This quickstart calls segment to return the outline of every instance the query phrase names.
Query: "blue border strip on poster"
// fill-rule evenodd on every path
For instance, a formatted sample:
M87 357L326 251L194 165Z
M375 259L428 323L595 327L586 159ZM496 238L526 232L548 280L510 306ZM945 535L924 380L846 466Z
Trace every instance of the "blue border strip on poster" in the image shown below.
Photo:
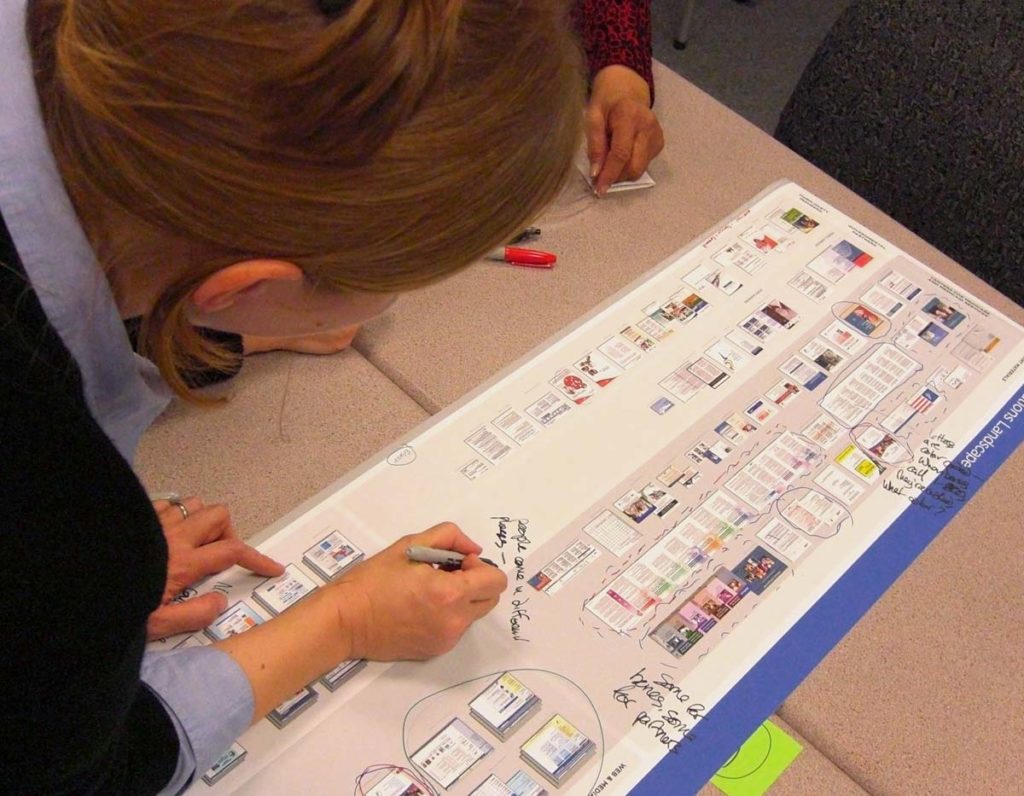
M676 753L666 755L631 792L645 796L696 793L834 647L956 514L926 512L911 504L890 527L699 722L690 738L680 744ZM1024 414L1007 425L994 444L970 467L965 500L969 500L1024 439ZM957 456L958 463L1011 409L1021 393L1020 387L1004 406ZM930 489L949 479L952 468L937 476Z

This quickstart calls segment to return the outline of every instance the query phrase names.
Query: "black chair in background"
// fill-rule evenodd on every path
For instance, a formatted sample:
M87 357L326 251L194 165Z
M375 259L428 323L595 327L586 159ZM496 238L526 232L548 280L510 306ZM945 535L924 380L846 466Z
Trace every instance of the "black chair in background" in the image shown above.
M805 71L779 122L776 138L1019 303L1024 305L1024 2L1020 0L859 0L840 17Z

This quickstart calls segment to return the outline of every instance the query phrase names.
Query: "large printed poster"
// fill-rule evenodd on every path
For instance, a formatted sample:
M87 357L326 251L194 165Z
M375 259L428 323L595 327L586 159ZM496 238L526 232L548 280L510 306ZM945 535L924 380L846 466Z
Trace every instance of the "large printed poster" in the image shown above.
M793 183L769 190L699 243L664 264L567 332L295 514L260 547L291 566L274 583L235 571L206 586L228 593L230 608L207 632L158 642L158 650L200 644L269 619L397 537L449 519L462 526L509 575L510 587L498 609L474 626L454 652L426 664L343 662L250 729L194 788L195 792L411 794L624 794L713 726L716 707L741 680L763 676L757 664L888 530L911 510L945 523L969 494L976 464L1010 432L1022 407L1024 329ZM680 774L677 793L700 787ZM722 762L738 745L717 751Z

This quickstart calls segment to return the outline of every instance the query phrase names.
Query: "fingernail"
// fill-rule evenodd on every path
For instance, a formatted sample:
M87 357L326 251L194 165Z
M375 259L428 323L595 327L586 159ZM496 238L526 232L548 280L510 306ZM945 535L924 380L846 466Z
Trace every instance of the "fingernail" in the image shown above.
M218 591L219 592L211 592L217 596L217 601L218 606L217 610L218 614L224 611L227 607L228 601L226 595Z
M595 179L600 171L600 162L591 162L590 175L591 179Z

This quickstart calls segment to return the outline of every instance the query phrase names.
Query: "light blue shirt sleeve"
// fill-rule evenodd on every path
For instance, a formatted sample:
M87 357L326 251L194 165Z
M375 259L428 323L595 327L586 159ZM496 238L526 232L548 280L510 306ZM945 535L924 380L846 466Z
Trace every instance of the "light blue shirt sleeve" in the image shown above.
M174 725L180 742L178 762L174 775L161 794L178 794L190 785L215 762L250 725L254 707L254 697L248 680L241 668L228 654L211 647L191 647L178 650L145 653L142 663L141 679L162 702Z
M26 35L26 0L0 0L0 75L4 75L0 99L0 201L4 219L30 282L50 322L71 354L81 373L85 398L92 415L127 461L131 463L141 434L166 407L173 395L153 363L134 354L109 282L82 229L51 150L34 82L32 62Z

